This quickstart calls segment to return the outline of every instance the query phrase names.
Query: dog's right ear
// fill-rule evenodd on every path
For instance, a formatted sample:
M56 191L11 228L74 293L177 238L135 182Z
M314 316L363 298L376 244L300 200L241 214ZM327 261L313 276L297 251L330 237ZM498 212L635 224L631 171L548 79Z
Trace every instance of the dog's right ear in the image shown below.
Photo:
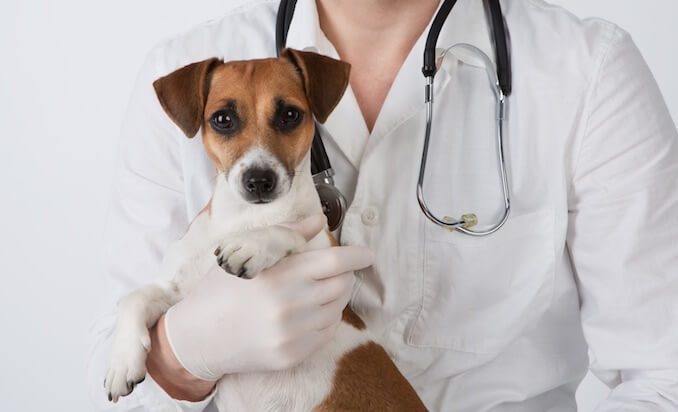
M349 83L350 64L312 52L302 51L286 48L281 51L281 57L287 59L296 67L302 78L306 94L315 117L320 123L324 123L329 115L340 101Z
M187 65L153 82L153 86L162 107L175 124L190 138L195 136L200 129L205 105L209 89L209 73L221 60L214 58Z

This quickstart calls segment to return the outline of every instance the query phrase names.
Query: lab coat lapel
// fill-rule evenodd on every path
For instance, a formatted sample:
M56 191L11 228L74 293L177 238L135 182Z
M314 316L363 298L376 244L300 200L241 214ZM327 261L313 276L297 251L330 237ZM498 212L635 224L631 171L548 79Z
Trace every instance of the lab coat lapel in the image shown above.
M390 89L376 122L367 144L366 152L368 152L393 130L413 116L424 109L424 91L425 79L422 74L421 70L423 63L423 51L430 24L420 36L397 75ZM468 43L486 53L494 63L494 55L488 22L485 16L484 2L475 0L460 0L452 11L442 29L437 44L437 55L441 57L445 49L457 43ZM435 95L439 94L445 91L456 67L454 61L445 61L438 71L435 77ZM481 65L480 61L473 55L455 53L456 58L468 64Z
M349 86L341 100L323 126L323 137L327 136L333 140L355 169L359 169L360 162L369 136L369 132L352 90Z
M377 118L368 143L368 147L372 147L404 121L408 119L424 107L424 88L425 80L421 72L421 57L423 53L426 34L424 33L417 41L399 71L390 88L386 98Z
M286 46L292 48L299 50L319 50L319 39L324 36L319 25L319 20L315 0L299 0L296 5L292 20L288 32Z
M464 43L471 45L479 49L489 57L493 64L495 64L495 54L492 39L491 27L485 7L485 1L475 0L460 0L450 14L441 31L437 44L437 53L439 57L444 50L455 44ZM461 53L455 53L456 58L467 64L479 66L485 66L476 56L471 54ZM444 65L440 68L449 72L449 68L455 65ZM507 13L506 7L502 4L502 8L505 14ZM491 70L497 70L492 66Z

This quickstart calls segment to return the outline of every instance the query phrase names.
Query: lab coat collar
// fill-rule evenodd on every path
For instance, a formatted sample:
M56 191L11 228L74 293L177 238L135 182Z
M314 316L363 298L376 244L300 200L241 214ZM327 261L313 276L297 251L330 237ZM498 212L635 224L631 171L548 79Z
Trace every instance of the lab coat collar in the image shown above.
M421 71L423 63L423 52L432 20L415 44L396 77L375 125L367 145L366 152L370 152L372 147L399 125L424 109L424 90L425 80ZM483 1L471 0L459 0L443 26L437 42L436 54L440 59L448 47L461 43L467 43L479 49L488 56L492 66L489 70L494 71L494 55L491 37ZM442 60L435 77L435 95L444 92L460 62L477 67L486 67L486 61L462 49L455 49L450 52L456 59L449 56Z
M293 48L299 50L314 50L319 51L325 37L320 27L317 8L315 0L299 0L296 5L292 21L291 21L287 37L287 47Z
M455 44L466 43L479 49L488 56L493 65L495 65L495 55L492 38L492 32L488 12L485 7L485 1L469 0L459 0L451 12L442 28L437 44L437 57L441 57L446 49ZM467 64L485 68L485 63L473 54L458 49L451 52L458 60ZM440 69L448 71L455 65L443 64ZM504 14L508 13L507 4L502 4ZM427 27L424 36L428 33ZM494 67L489 69L496 71Z
M448 17L442 28L437 44L437 48L439 55L451 45L459 43L467 43L477 47L490 57L491 61L495 62L494 49L492 44L491 29L485 8L485 1L469 0L459 0ZM328 48L334 50L321 29L319 23L318 11L315 0L298 0L290 26L287 39L287 46L300 50L310 50L323 51ZM470 64L481 65L483 64L472 56L460 53L457 58ZM431 24L422 33L421 37L425 39ZM503 4L504 15L508 12L508 4Z

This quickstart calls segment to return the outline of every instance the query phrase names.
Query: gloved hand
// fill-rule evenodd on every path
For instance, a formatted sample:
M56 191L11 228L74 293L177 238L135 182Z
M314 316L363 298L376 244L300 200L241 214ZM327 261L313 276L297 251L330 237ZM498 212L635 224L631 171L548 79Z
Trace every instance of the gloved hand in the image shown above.
M341 319L342 312L349 300L354 282L353 271L369 266L372 262L372 255L368 248L352 246L340 246L294 254L286 257L251 280L242 279L227 273L216 265L198 283L188 296L169 310L165 317L167 336L177 359L190 373L203 380L217 380L226 374L288 369L297 364L332 339ZM296 224L285 225L299 232L309 241L325 226L325 216L315 216Z

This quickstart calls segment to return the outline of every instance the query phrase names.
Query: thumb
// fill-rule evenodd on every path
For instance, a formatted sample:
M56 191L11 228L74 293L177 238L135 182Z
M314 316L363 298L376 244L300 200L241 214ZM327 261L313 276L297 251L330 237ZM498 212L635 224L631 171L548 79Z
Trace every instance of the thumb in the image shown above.
M287 227L298 232L308 241L312 239L325 228L327 224L327 219L323 213L309 216L297 222L282 223L281 226Z

